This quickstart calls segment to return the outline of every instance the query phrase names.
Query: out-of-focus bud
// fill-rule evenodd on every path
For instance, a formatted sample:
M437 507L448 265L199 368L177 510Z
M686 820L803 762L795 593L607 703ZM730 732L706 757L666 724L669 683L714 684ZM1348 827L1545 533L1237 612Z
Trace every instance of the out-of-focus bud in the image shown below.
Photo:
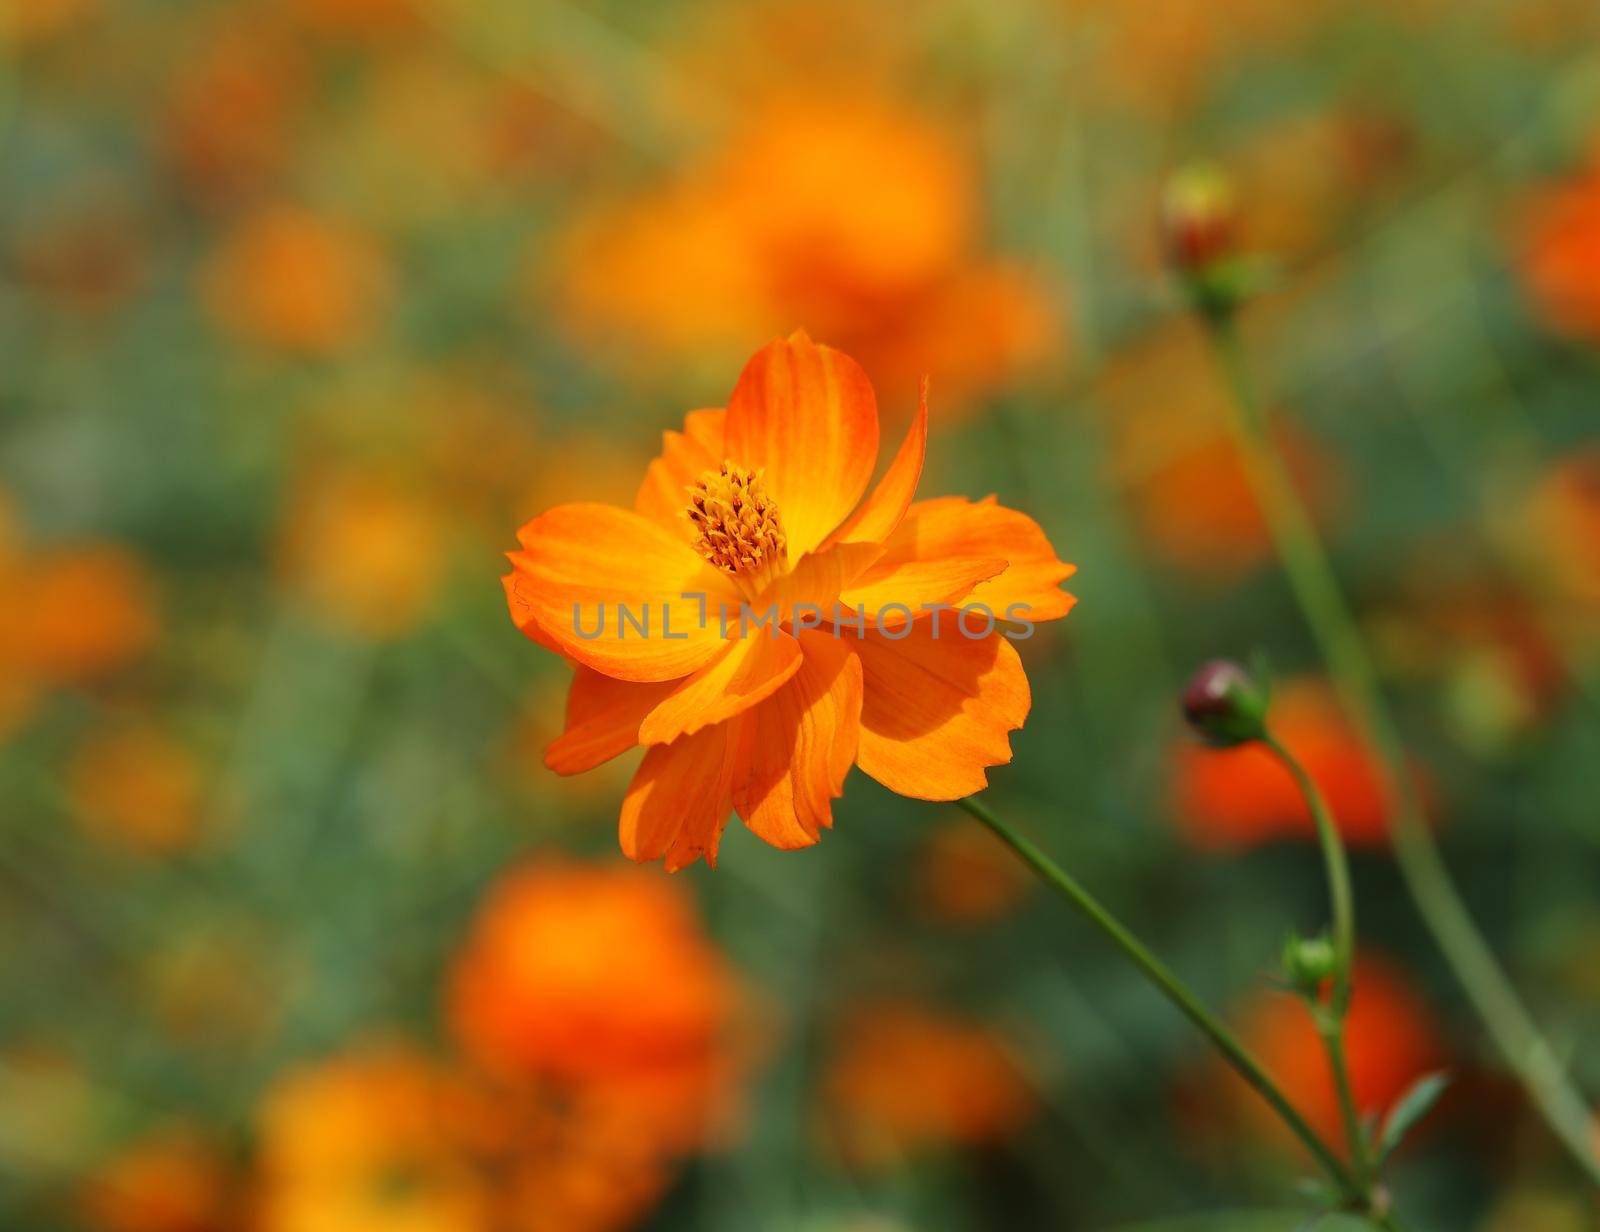
M1324 983L1336 974L1339 964L1337 952L1332 942L1325 937L1302 938L1292 934L1285 943L1282 958L1284 976L1290 985L1306 996L1317 996Z
M1197 165L1179 171L1168 182L1162 198L1161 229L1166 256L1198 312L1217 318L1228 316L1246 298L1257 279L1257 271L1238 255L1238 210L1232 181L1216 166Z
M1204 664L1193 674L1183 694L1182 707L1186 721L1207 743L1224 748L1262 739L1269 698L1267 690L1241 666L1229 660L1213 660Z
M1233 184L1219 168L1211 165L1195 165L1179 171L1167 183L1162 202L1162 235L1168 258L1178 271L1186 275L1198 274L1234 254L1237 237L1237 209Z

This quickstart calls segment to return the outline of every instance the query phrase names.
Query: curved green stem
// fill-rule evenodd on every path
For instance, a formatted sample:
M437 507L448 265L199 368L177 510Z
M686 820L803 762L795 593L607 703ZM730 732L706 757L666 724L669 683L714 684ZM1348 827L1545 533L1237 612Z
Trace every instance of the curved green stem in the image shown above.
M1319 788L1299 760L1268 731L1261 741L1293 777L1313 819L1319 839L1329 887L1336 966L1329 1005L1311 1007L1328 1056L1349 1151L1358 1180L1369 1187L1373 1174L1347 1064L1344 1026L1351 998L1355 947L1355 915L1353 893L1345 848L1333 817Z
M1298 759L1268 731L1262 738L1262 743L1279 761L1292 776L1313 818L1328 880L1333 928L1333 942L1337 963L1333 993L1334 1008L1342 1016L1349 1003L1355 947L1355 914L1353 893L1346 852L1336 824L1320 790Z
M1591 1113L1504 973L1458 893L1427 826L1395 722L1383 698L1376 667L1309 514L1265 430L1261 408L1232 316L1219 312L1203 316L1218 360L1233 393L1233 429L1252 486L1260 503L1287 578L1340 691L1380 768L1389 805L1389 824L1397 863L1411 898L1509 1067L1516 1075L1538 1111L1593 1183L1600 1186L1600 1155L1592 1146Z
M1362 1203L1363 1191L1347 1165L1328 1147L1245 1047L1154 954L1068 873L974 797L958 800L961 807L991 830L1043 880L1062 895L1127 957L1173 1005L1208 1038L1228 1063L1265 1100L1318 1161L1348 1202Z

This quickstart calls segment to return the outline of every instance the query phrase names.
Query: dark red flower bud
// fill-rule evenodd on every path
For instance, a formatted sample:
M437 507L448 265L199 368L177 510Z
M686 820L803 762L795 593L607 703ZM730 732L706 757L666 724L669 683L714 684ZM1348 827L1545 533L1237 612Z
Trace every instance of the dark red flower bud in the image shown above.
M1232 183L1220 170L1210 166L1195 166L1179 172L1167 184L1162 203L1162 233L1168 259L1179 272L1187 276L1202 276L1235 255L1238 216Z
M1226 660L1213 660L1200 667L1192 676L1183 694L1182 705L1185 717L1191 727L1209 743L1219 747L1228 747L1260 739L1264 733L1264 723L1268 707L1268 693L1239 664Z

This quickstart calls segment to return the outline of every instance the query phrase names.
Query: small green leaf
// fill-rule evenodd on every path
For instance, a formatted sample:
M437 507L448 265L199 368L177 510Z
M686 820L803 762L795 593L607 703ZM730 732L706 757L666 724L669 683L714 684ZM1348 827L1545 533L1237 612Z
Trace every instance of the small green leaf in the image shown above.
M1451 1080L1451 1075L1439 1070L1419 1078L1393 1106L1387 1117L1377 1143L1376 1159L1381 1164L1403 1140L1410 1130L1428 1113Z

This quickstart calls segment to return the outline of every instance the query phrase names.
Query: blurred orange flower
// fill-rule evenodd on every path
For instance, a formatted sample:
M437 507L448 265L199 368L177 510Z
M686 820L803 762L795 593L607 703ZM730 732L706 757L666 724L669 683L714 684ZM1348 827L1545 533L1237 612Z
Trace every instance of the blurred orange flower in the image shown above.
M449 537L442 513L424 492L384 474L351 469L315 473L305 478L290 503L280 543L280 571L287 587L304 597L322 617L357 636L378 640L404 636L425 616L442 579Z
M236 1181L217 1148L195 1129L177 1125L157 1131L132 1143L99 1168L83 1189L79 1202L83 1220L95 1232L232 1232L237 1226Z
M108 544L86 544L51 551L22 563L18 572L0 579L7 615L3 616L13 654L22 658L24 670L35 678L51 684L84 683L127 663L149 647L158 632L152 583L144 565L126 549Z
M637 1104L612 1092L530 1092L486 1086L400 1045L369 1045L286 1075L268 1095L259 1117L257 1227L260 1232L569 1232L610 1232L631 1226L662 1195L673 1175L650 1123L636 1120Z
M923 843L915 867L915 884L920 904L935 918L954 923L981 923L1000 917L1010 910L1029 892L1032 882L1023 866L985 830L962 816L932 829Z
M74 751L66 770L66 784L78 821L97 837L148 855L169 854L191 845L200 826L203 780L197 761L187 749L154 726L125 724L91 734Z
M500 1130L494 1114L459 1079L399 1046L374 1046L288 1073L268 1093L258 1116L258 1232L481 1232L490 1227L490 1191L464 1144L493 1138Z
M221 325L246 341L293 353L322 356L348 349L370 332L386 296L388 276L382 255L369 237L295 205L264 207L240 221L216 251L202 274L202 294L210 313Z
M1173 746L1171 789L1173 815L1187 837L1200 847L1223 850L1247 847L1282 838L1315 839L1314 825L1292 778L1270 753L1253 744L1219 751L1183 737ZM1323 792L1346 842L1358 846L1379 846L1387 841L1385 798L1380 774L1357 732L1344 715L1330 688L1318 680L1284 681L1274 689L1270 719L1274 733L1304 765Z
M1143 108L1162 109L1192 105L1195 95L1212 81L1220 65L1304 37L1328 7L1319 0L1292 4L1269 0L1164 0L1157 20L1149 11L1104 0L1071 0L1070 8L1086 43L1096 53L1085 61L1096 91L1107 92Z
M563 285L580 324L688 352L741 348L754 338L807 322L870 366L894 402L909 401L924 372L953 400L1012 378L1046 354L1059 330L1038 281L1019 268L977 258L978 212L970 170L950 137L918 117L883 102L800 96L761 102L718 152L665 186L607 216L586 219L569 241Z
M228 11L219 23L202 31L168 83L164 114L159 117L159 137L182 186L203 204L226 204L269 186L286 165L291 154L291 123L309 77L302 48L266 12L237 8Z
M414 28L420 14L427 4L427 0L281 0L286 10L310 29L326 35L350 37L371 37Z
M1220 581L1234 579L1272 558L1273 542L1235 444L1220 434L1152 461L1134 489L1138 519L1149 542L1172 563ZM1325 488L1322 462L1300 438L1281 431L1275 434L1286 460L1315 498Z
M450 1025L464 1055L527 1104L546 1110L546 1116L521 1130L545 1145L521 1154L514 1184L539 1200L529 1205L529 1228L544 1227L532 1213L552 1203L567 1212L573 1228L621 1226L665 1189L681 1156L715 1144L730 1124L738 1081L749 1062L745 995L725 960L704 933L682 888L632 869L552 861L529 864L506 875L487 898L471 936L454 961L446 999Z
M448 1003L450 1023L464 1053L485 1070L507 1081L545 1078L573 1084L638 1083L681 1098L685 1107L665 1110L703 1124L732 1049L742 995L732 970L704 933L682 888L627 868L548 862L527 865L506 875L486 900L473 932L454 964Z
M73 28L99 12L103 0L0 0L0 49L8 47L24 48L68 33Z
M619 832L624 853L679 869L705 856L712 864L730 809L774 847L795 848L817 843L852 764L904 796L951 800L983 788L987 768L1010 760L1009 732L1023 725L1031 700L1013 642L991 619L974 633L937 605L983 604L993 616L1040 622L1065 616L1074 601L1058 587L1071 573L1030 518L991 502L950 498L912 503L926 443L926 402L886 473L863 503L878 449L877 403L864 371L850 358L798 334L758 351L739 379L726 410L693 411L649 468L632 510L596 504L562 505L524 525L504 583L512 618L526 635L576 664L565 733L546 752L546 764L561 774L581 773L641 744L648 750L623 803ZM657 637L629 635L618 605L657 619ZM771 629L744 617L777 608ZM808 608L822 624L807 628Z
M1358 957L1354 975L1354 995L1346 1022L1347 1061L1355 1102L1362 1115L1385 1113L1415 1080L1443 1065L1445 1052L1435 1018L1410 979L1384 960L1369 954ZM1262 991L1245 1004L1236 1017L1241 1038L1302 1111L1311 1125L1330 1143L1344 1142L1339 1106L1324 1047L1306 1006L1281 991ZM1264 1138L1289 1143L1288 1131L1269 1108L1231 1072L1217 1067L1218 1082L1226 1084L1231 1112Z
M1576 600L1588 612L1600 606L1600 446L1577 450L1553 462L1538 480L1526 504L1524 534L1537 548L1555 589L1562 598Z
M1528 294L1542 317L1555 331L1587 341L1600 341L1600 154L1586 168L1563 182L1540 189L1527 204L1521 226L1520 273Z
M1183 319L1125 348L1107 367L1095 393L1113 437L1115 479L1128 490L1136 523L1152 549L1166 562L1216 586L1231 583L1272 558L1272 539L1227 426L1229 411L1199 328ZM1303 433L1275 423L1272 432L1304 495L1318 514L1327 513L1337 494L1337 474L1331 458Z
M887 1003L863 1007L848 1020L824 1081L829 1131L850 1163L867 1167L891 1164L926 1149L975 1146L1000 1140L1016 1132L1032 1114L1033 1101L1028 1085L1005 1047L988 1030L918 1005Z
M89 684L139 657L155 640L158 627L154 588L142 561L122 547L103 543L84 543L30 553L21 542L4 501L0 497L0 737L26 719L39 695L50 688Z

